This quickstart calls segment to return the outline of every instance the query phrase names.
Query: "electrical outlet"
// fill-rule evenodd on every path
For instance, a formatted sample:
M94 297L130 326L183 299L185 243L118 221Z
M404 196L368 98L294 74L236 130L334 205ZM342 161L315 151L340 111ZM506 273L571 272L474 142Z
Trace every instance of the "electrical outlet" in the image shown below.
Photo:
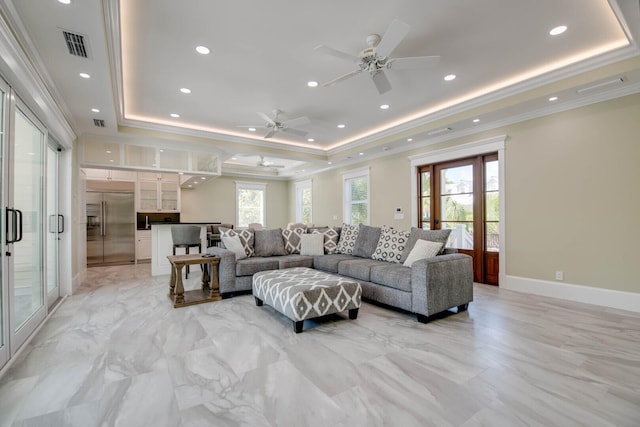
M555 274L555 280L562 281L563 279L563 272L561 271L556 271Z

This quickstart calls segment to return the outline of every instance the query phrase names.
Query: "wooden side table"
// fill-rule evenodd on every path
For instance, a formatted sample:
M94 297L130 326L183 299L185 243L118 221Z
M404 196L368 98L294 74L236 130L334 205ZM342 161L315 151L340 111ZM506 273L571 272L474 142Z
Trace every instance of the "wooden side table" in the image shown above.
M188 255L182 255L166 256L171 265L171 273L168 296L172 299L175 308L220 300L218 274L217 267L221 258L212 256L203 256L203 254L190 254ZM199 265L205 263L202 273L202 288L198 289L185 291L182 278L182 269L187 265ZM210 278L206 267L207 263L210 266L211 274Z

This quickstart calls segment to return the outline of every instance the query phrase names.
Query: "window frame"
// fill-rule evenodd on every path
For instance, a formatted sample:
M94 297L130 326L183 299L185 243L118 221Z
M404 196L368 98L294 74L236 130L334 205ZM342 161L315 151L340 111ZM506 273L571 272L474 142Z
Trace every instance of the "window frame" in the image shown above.
M352 208L354 203L351 199L351 184L354 180L363 178L366 180L367 194L367 200L357 202L366 204L366 210L367 218L363 225L370 225L371 219L371 198L370 167L367 167L346 172L342 174L343 186L342 184L343 192L343 222L347 224L351 224Z
M296 202L295 200L296 213L295 215L297 223L313 223L313 192L312 179L301 181L295 182L295 192ZM305 190L309 190L311 192L310 203L309 205L304 205L303 202L304 199L303 194ZM307 222L303 218L303 209L308 206L309 208L310 216Z
M240 202L239 198L240 192L245 190L256 191L260 191L262 194L261 217L260 221L256 221L263 225L263 227L266 227L266 191L267 183L247 182L235 181L236 192L235 203L236 216L236 220L237 228L244 228L248 227L248 224L245 225L241 224L240 217Z

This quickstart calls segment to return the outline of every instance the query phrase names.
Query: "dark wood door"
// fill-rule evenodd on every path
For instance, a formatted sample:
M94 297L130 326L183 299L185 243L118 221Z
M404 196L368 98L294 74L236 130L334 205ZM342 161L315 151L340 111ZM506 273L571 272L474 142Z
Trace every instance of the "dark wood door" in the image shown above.
M447 246L457 248L460 253L469 254L473 259L474 281L498 285L499 245L499 187L497 154L492 154L419 167L419 210L420 226L425 229L452 229Z

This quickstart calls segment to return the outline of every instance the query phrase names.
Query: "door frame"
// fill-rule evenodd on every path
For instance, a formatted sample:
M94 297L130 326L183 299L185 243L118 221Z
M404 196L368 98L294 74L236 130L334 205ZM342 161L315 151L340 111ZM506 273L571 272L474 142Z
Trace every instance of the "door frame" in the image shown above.
M438 163L498 152L499 177L499 206L500 222L499 227L501 239L499 253L499 280L502 284L506 275L506 238L505 191L505 148L506 134L494 137L465 143L441 149L410 156L411 214L411 225L419 228L420 219L418 215L418 168L426 164Z

